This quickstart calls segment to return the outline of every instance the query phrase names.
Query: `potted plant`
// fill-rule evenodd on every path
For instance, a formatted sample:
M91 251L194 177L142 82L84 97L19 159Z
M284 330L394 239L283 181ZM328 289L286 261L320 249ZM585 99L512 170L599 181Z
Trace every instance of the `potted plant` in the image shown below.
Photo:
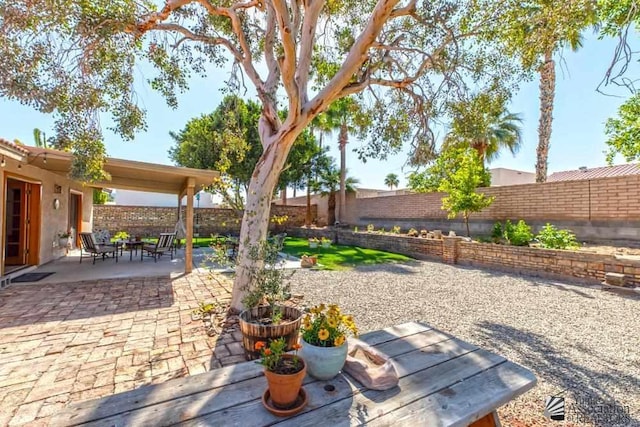
M270 411L276 415L283 416L292 415L302 409L307 402L305 393L302 388L302 383L306 374L306 365L304 360L296 355L301 345L297 343L293 346L294 354L285 354L287 343L283 337L269 342L259 341L255 343L255 350L260 352L262 359L258 362L265 367L264 373L268 384L268 388L263 395L263 405Z
M333 378L342 368L346 360L348 347L346 341L346 334L357 336L357 329L352 316L342 314L339 307L333 304L326 307L323 303L310 309L303 321L302 332L302 346L301 355L305 360L309 374L317 379L326 380Z
M317 263L317 256L315 255L303 254L301 256L301 267L304 268L310 268L316 265Z
M324 237L321 238L321 243L323 248L328 248L331 246L332 240L328 238Z
M58 235L58 243L60 247L67 247L69 242L69 239L71 236L70 230L65 232L59 232Z
M318 238L314 237L313 238L309 238L308 243L309 241L309 247L312 248L318 248L318 246L320 241Z
M290 351L297 342L303 311L283 303L291 297L289 279L293 273L289 272L282 267L283 261L279 259L281 244L277 242L269 242L265 240L248 248L250 264L246 268L251 278L246 295L242 302L247 309L241 312L239 316L239 323L243 338L243 345L247 359L251 360L259 357L259 352L255 350L256 341L268 341L284 337L287 343L286 350Z

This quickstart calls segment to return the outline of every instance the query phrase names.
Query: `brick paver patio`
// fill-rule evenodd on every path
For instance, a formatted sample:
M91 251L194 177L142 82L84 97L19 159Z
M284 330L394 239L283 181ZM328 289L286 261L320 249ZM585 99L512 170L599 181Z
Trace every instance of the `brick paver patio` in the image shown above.
M239 331L208 338L202 320L192 320L191 312L201 302L224 301L230 298L230 283L223 278L212 280L206 275L191 274L177 278L159 277L102 280L64 284L14 285L0 293L0 425L18 425L26 423L46 424L46 419L68 404L100 397L177 377L198 374L217 367L244 361Z

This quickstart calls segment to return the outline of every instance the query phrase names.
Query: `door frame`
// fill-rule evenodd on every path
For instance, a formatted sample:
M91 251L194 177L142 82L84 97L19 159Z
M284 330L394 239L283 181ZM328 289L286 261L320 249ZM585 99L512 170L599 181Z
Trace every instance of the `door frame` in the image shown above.
M0 202L3 206L1 218L2 236L2 242L0 242L0 251L1 255L0 272L1 276L5 274L5 263L6 255L5 250L6 232L6 213L5 209L6 203L6 196L7 180L10 179L26 183L26 187L31 190L28 196L28 200L31 216L31 221L27 237L28 253L25 266L34 265L39 265L40 259L40 235L42 214L41 209L42 181L33 179L17 174L5 171L2 175L2 187L0 191L1 197ZM30 184L31 188L28 188Z
M70 227L75 225L76 233L73 244L76 248L80 247L79 235L82 231L82 225L83 203L83 192L71 189L69 191L69 200L68 207L69 205L68 219L68 223L69 227ZM74 196L78 198L76 206L77 216L76 220L76 224L71 224L71 200Z

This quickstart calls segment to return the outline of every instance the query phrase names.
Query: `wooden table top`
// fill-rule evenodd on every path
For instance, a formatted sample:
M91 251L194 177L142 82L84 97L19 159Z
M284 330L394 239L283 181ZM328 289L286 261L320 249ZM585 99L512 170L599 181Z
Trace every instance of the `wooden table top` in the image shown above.
M319 381L307 376L304 385L309 401L301 413L291 418L277 418L262 407L261 397L267 385L262 366L254 362L247 362L188 377L171 380L161 384L144 386L134 390L70 406L51 420L53 425L146 426L186 425L191 426L262 426L275 424L281 426L372 425L466 426L532 388L536 382L535 376L528 370L499 356L420 323L412 322L364 334L359 338L392 358L400 379L397 387L384 391L367 390L349 375L341 374L329 381ZM323 388L331 383L336 389L329 392Z

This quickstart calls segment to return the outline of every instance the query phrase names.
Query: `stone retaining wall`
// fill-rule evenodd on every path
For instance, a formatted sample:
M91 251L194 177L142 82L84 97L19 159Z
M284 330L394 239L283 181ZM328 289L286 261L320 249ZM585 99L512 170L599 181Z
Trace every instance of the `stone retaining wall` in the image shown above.
M420 238L397 235L360 232L328 228L320 229L297 228L290 230L290 234L302 237L327 237L338 243L398 253L419 259L431 259L453 264L468 265L490 268L542 277L568 279L585 283L594 284L602 282L606 273L621 273L625 275L628 283L640 287L640 260L618 258L612 255L595 254L583 252L512 246L487 243L468 242L460 237L445 237L441 240Z

